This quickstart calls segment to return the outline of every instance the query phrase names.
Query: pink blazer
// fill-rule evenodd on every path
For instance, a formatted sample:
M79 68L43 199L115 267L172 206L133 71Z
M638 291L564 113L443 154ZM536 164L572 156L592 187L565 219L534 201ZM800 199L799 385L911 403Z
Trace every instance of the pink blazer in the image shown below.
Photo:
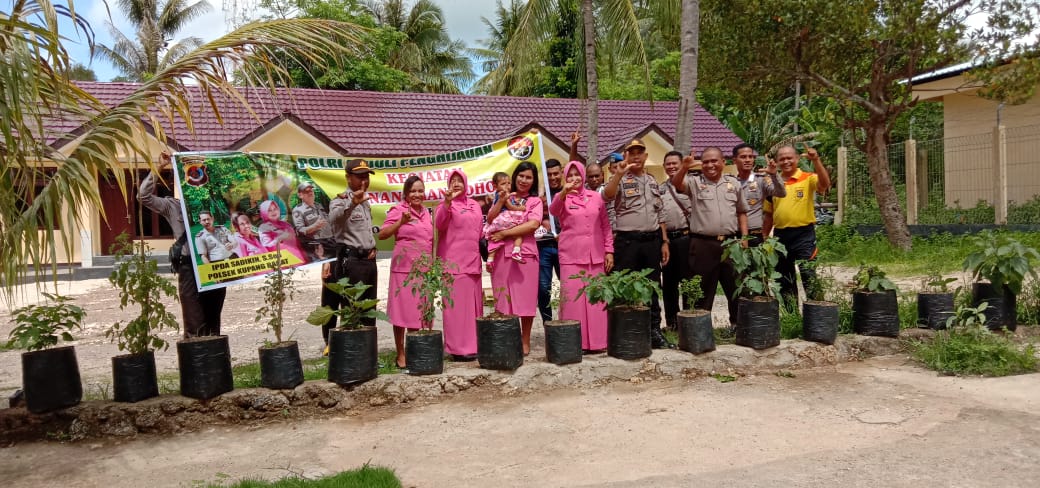
M423 253L432 254L433 250L433 229L432 220L429 213L425 207L417 211L407 204L399 204L389 208L383 225L384 227L392 225L400 220L404 212L410 212L411 220L406 224L401 226L396 233L391 265L391 272L407 272L411 270L413 262L419 258Z
M483 223L483 214L480 205L473 199L465 195L453 199L449 207L443 201L436 207L434 221L438 232L437 255L449 264L447 269L454 274L482 274L479 246ZM455 169L452 174L458 174L462 177L468 193L468 186L465 174Z
M608 217L605 203L598 192L586 189L584 185L584 168L580 163L572 162L565 167L564 175L569 174L571 167L577 167L582 176L582 185L578 191L570 193L564 198L556 197L549 206L550 213L561 221L559 257L560 264L600 264L604 262L606 253L614 253L613 236Z

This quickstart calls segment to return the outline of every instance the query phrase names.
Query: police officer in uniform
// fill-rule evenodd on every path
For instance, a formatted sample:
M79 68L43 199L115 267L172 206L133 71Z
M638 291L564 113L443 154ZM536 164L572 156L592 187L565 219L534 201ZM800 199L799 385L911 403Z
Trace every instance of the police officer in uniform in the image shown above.
M321 206L316 203L314 186L310 181L298 184L297 191L301 203L292 209L293 224L299 236L299 240L308 256L309 261L316 261L325 256L336 256L336 248L332 230L327 212Z
M332 281L348 278L351 283L361 282L372 286L362 295L361 299L376 299L377 273L375 239L373 233L372 215L367 193L370 174L375 173L363 159L353 159L346 164L345 171L348 189L330 202L329 215L333 237L339 247L336 261L332 268ZM336 327L336 318L332 317L323 327L324 338L327 343L329 330ZM375 318L364 318L361 323L366 326L375 326ZM337 309L340 303L335 303L332 307Z
M670 253L660 189L655 179L643 170L647 156L645 144L639 139L634 139L625 147L625 159L619 163L604 191L605 198L615 211L615 270L629 269L633 270L652 269L649 279L660 282L660 269L668 263ZM659 298L655 295L651 301L651 338L653 348L675 348L664 337L660 329L661 313Z
M687 193L692 203L689 258L692 275L702 276L701 287L704 295L695 308L711 311L713 305L717 287L720 283L728 301L731 325L736 322L736 274L730 260L722 261L723 248L722 244L726 239L747 236L747 206L740 182L735 176L723 174L724 160L722 151L715 147L710 147L701 152L702 175L688 175L686 170L677 172L670 178L677 191ZM692 169L694 162L693 157L686 157L686 169Z
M691 212L691 204L688 194L676 191L670 180L666 179L662 185L661 194L663 205L667 235L669 242L669 260L662 270L662 286L666 327L675 331L677 314L685 306L680 302L679 287L680 281L689 276L689 226L688 222ZM684 168L682 152L670 151L665 155L663 166L668 179Z
M233 253L237 246L237 241L226 227L215 225L212 214L205 210L198 213L199 222L203 227L195 237L196 248L205 263L219 262L232 257L238 257Z
M156 194L156 181L160 177L155 173L151 173L141 182L137 199L143 206L162 216L168 222L181 249L180 259L173 262L175 272L178 276L178 295L182 313L183 329L183 338L202 336L220 335L222 310L226 295L226 288L220 288L202 292L198 291L196 280L186 242L186 228L179 199L168 196L160 196ZM172 165L170 153L163 152L160 159L160 171L169 169Z
M746 199L747 207L748 232L750 236L749 246L759 246L767 236L769 229L763 229L763 202L767 199L787 196L785 185L778 179L776 162L770 159L763 173L754 172L756 156L753 147L745 143L734 147L732 152L733 158L738 170L738 176Z

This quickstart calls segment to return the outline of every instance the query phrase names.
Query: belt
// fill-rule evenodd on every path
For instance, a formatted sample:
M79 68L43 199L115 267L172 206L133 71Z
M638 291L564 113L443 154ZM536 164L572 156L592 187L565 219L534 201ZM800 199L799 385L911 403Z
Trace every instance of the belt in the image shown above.
M669 239L675 239L689 235L689 229L682 229L678 230L667 231L667 235Z
M695 233L689 233L692 237L701 239L721 242L733 238L739 238L739 234L721 235L707 235Z
M338 257L343 258L348 258L367 259L372 249L364 249L358 248L351 246L344 246L338 250Z
M536 244L538 248L557 248L558 246L557 240L555 238L551 239L536 240Z
M646 241L659 240L661 237L660 231L649 231L645 232L637 231L618 231L616 236L617 238L632 241Z
M762 229L753 229L748 231L749 234L763 235L763 233Z

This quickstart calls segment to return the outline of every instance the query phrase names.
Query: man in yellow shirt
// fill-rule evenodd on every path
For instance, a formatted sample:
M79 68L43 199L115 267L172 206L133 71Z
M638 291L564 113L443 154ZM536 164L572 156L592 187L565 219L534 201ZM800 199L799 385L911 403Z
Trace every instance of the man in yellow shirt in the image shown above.
M781 171L781 176L786 188L786 195L782 197L774 196L770 204L766 205L765 211L772 209L774 235L786 247L787 255L781 258L777 268L781 276L781 290L784 295L793 296L797 295L797 286L794 271L796 261L814 261L817 254L815 227L815 194L825 195L830 187L831 181L817 151L813 148L807 148L806 154L801 155L811 160L815 172L803 172L798 168L799 154L793 146L783 146L776 152L776 162ZM801 266L802 283L807 284L816 277L810 266ZM815 300L821 297L808 297Z

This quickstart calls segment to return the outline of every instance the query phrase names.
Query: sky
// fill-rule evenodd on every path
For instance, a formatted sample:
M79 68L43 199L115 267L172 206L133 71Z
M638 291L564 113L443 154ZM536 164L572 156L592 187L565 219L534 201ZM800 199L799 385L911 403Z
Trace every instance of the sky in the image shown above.
M443 10L448 31L451 38L461 40L469 47L478 47L477 41L486 37L486 28L481 20L482 16L493 20L496 4L494 0L436 0ZM235 0L207 0L213 8L209 14L191 23L179 33L180 37L197 36L208 42L230 31L223 10L224 3L233 4ZM112 39L108 31L109 12L104 1L100 0L87 1L82 0L73 2L78 15L85 17L95 32L95 43L109 45ZM99 59L90 60L89 50L81 37L77 39L70 27L65 32L69 39L65 44L73 61L81 63L93 69L99 81L109 81L120 73L106 61ZM112 6L112 17L115 24L126 36L131 36L133 31L127 22L121 18L121 13ZM238 5L257 4L255 0L238 0ZM475 64L475 70L479 70L479 65Z

